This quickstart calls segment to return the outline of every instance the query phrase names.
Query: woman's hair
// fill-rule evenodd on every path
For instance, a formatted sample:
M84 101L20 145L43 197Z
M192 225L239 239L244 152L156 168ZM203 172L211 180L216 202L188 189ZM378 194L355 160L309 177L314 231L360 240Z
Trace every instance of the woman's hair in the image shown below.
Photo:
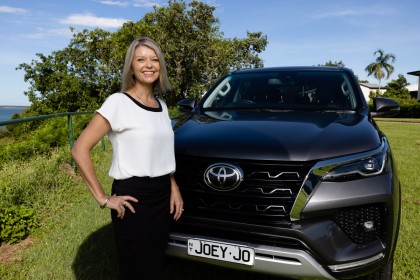
M135 85L134 79L132 77L133 72L132 69L132 63L134 56L135 51L138 46L144 46L149 48L153 50L156 54L158 58L160 66L159 78L154 84L154 90L160 94L164 94L167 92L172 90L168 77L167 73L166 64L162 53L157 43L153 40L147 37L141 37L134 40L130 45L127 51L125 58L125 62L123 71L122 76L122 86L121 91L125 91L131 88Z

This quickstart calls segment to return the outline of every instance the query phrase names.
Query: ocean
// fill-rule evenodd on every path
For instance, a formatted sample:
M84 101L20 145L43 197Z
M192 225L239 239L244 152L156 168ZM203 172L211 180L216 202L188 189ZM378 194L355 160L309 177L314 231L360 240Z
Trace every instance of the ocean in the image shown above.
M23 106L0 106L0 122L6 121L11 119L10 118L16 113L18 113L20 112L27 107Z

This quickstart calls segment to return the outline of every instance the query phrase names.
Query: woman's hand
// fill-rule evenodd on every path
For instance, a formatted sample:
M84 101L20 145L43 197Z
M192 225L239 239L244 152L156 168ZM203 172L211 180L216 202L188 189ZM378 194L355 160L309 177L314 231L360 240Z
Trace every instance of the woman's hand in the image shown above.
M109 200L106 206L108 208L116 210L118 214L117 215L118 218L123 219L124 217L126 208L127 208L133 213L135 213L135 210L131 203L137 203L138 201L137 199L131 196L118 196L114 195L110 197L109 196Z
M182 198L179 188L172 174L171 176L171 187L170 206L170 213L175 215L174 216L174 220L177 221L181 216L184 210L183 207L183 203L184 205Z

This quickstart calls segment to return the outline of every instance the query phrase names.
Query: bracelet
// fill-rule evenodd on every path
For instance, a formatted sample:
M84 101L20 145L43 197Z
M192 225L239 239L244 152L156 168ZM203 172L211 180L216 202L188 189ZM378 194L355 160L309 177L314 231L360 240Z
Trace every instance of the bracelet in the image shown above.
M100 205L101 210L102 209L106 207L110 200L110 196L107 196L106 200L105 200L104 204Z

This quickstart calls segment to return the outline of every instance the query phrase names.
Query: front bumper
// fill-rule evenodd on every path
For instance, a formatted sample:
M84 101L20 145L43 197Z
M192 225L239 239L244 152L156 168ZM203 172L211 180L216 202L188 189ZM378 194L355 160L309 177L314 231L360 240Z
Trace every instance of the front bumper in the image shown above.
M236 241L210 238L205 236L192 235L172 232L170 236L167 249L166 254L170 256L202 262L237 269L268 274L279 275L302 279L336 279L329 274L311 255L304 251L295 249L290 249L254 244L245 243ZM254 266L248 266L221 261L191 256L187 255L187 240L190 238L205 239L221 242L232 243L252 247L255 251L255 259Z

